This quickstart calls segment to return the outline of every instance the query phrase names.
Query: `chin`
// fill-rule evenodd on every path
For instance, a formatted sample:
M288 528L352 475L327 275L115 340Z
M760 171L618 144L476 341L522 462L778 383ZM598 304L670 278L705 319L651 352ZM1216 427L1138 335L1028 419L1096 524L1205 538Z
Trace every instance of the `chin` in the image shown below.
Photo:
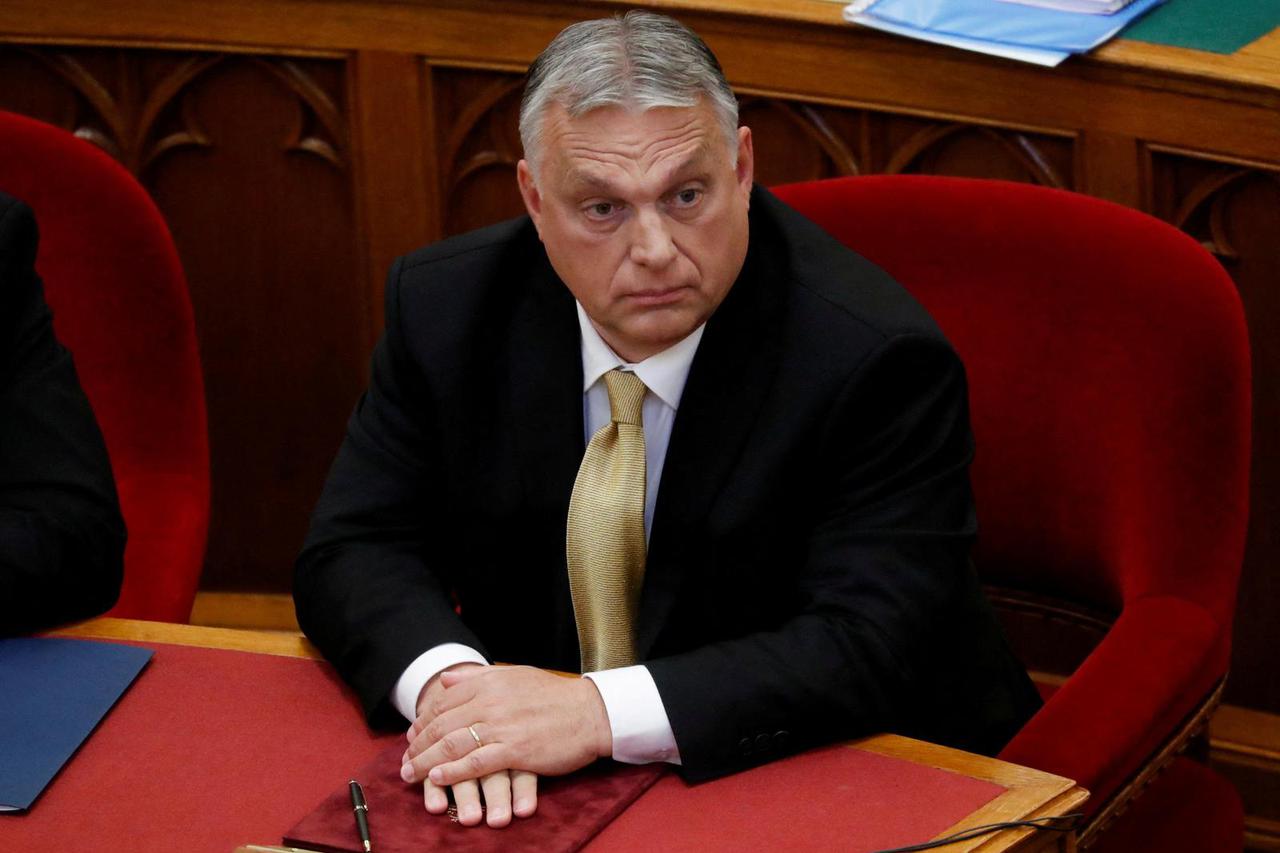
M629 339L653 353L657 353L679 342L689 335L700 325L701 321L683 317L677 322L672 322L656 324L645 324L642 328L634 330Z

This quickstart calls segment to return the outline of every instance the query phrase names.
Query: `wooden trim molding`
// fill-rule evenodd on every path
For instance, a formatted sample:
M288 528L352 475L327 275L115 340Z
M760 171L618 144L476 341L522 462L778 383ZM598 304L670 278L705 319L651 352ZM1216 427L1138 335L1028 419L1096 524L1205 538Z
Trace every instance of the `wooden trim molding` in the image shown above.
M1216 753L1239 756L1280 765L1280 715L1228 705L1224 705L1214 717L1210 727L1212 747Z
M302 635L267 631L220 628L104 617L100 617L60 628L50 632L49 636L134 641L226 649L309 659L321 659L322 655Z
M1246 850L1280 853L1280 715L1225 704L1215 714L1210 724L1210 764L1214 769L1232 782L1241 794L1245 810Z
M192 625L225 628L248 629L300 633L291 595L284 593L251 593L199 591L196 596L190 621Z

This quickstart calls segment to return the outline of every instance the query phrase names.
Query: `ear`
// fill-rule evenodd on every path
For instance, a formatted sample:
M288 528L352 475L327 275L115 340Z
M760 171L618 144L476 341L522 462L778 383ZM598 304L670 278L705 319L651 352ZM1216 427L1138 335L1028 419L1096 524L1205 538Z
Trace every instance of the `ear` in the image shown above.
M750 128L743 126L738 129L738 152L735 172L739 188L749 202L750 195L754 179L754 157L752 137Z
M541 238L542 199L538 189L530 166L524 158L517 163L517 180L520 193L526 209Z

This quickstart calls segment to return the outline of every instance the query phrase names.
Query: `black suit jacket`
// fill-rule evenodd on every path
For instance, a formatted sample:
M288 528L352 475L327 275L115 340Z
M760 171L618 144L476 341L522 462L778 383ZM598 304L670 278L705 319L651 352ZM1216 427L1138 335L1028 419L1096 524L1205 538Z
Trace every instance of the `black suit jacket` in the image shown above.
M887 276L759 188L752 195L750 251L738 280L706 327L675 419L654 514L638 626L638 650L656 681L689 778L705 778L829 740L891 729L983 752L998 750L1037 706L1033 687L1007 650L967 562L975 522L966 470L972 453L963 366L922 308ZM374 354L371 385L353 413L297 567L295 590L301 626L356 688L374 720L391 715L387 697L398 675L421 651L446 640L468 643L496 660L576 671L579 655L565 563L566 509L584 448L579 334L572 297L550 266L530 222L523 218L436 244L396 262L388 279L386 331Z
M26 205L0 192L0 634L22 633L101 613L116 603L122 580L125 533L106 450L91 408L81 389L70 354L57 342L39 278L34 269L38 238L34 217Z

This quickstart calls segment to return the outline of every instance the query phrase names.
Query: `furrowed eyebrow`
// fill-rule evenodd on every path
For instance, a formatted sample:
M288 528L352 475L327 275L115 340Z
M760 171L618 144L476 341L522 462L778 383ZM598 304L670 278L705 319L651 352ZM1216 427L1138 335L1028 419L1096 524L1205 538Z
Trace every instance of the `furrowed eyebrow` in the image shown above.
M675 168L669 172L664 183L670 187L693 180L700 180L705 182L709 177L710 171L706 164L706 159L710 152L705 146L701 146L686 158Z
M617 194L616 188L607 180L584 170L576 169L569 173L567 182L572 194L579 195L590 193L596 193L607 196L612 196Z
M700 145L697 149L667 173L664 183L667 188L693 180L707 181L711 172L706 165L706 158L712 153L706 145ZM617 187L610 181L588 170L580 168L574 168L569 171L566 182L572 195L579 196L596 194L611 198L621 195Z
M685 173L677 172L673 174L673 180L668 183L674 190L680 188L681 185L693 182L707 183L710 179L710 173L706 170L698 170Z

